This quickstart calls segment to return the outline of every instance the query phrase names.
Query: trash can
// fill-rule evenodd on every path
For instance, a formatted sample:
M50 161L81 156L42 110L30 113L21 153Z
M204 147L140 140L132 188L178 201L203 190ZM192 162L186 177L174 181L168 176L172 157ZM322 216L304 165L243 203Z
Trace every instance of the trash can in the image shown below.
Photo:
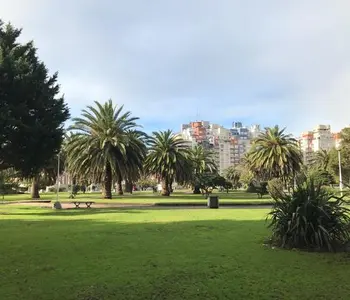
M209 196L207 200L208 200L207 206L210 208L219 208L219 200L218 196Z

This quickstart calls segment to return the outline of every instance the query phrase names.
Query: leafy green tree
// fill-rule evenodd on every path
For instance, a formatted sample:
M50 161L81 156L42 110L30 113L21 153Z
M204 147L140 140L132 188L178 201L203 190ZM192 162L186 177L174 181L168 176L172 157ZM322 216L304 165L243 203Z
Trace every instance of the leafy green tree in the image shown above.
M139 178L139 179L136 183L141 189L154 188L157 186L157 181L148 176L143 176Z
M279 178L286 180L294 176L299 172L302 164L302 157L296 140L289 135L284 133L285 129L280 130L278 126L270 128L266 128L265 132L261 133L254 141L251 149L247 156L249 161L251 170L256 174L257 174L265 180L275 178Z
M232 183L233 182L227 181L226 180L223 186L223 187L226 191L226 193L230 193L229 192L230 189L234 188L234 187Z
M0 172L0 196L1 194L3 199L4 199L4 195L7 194L9 194L15 192L18 187L18 183L15 180L17 176L17 172L12 168L8 168L10 169L2 170Z
M213 153L200 146L197 145L190 150L190 155L189 159L191 160L194 178L200 174L202 174L205 172L209 172L209 173L217 171L217 167L214 160L213 155ZM200 194L200 188L198 185L194 184L193 194Z
M27 178L32 178L32 198L39 198L38 185L38 178L43 169L59 151L63 138L63 124L69 117L69 112L62 96L59 96L59 86L57 82L57 73L50 76L48 70L43 62L39 60L33 41L23 44L19 42L21 30L14 28L11 24L5 25L0 21L0 148L0 169L12 167L19 171L21 176Z
M162 196L170 196L171 190L171 184L173 180L175 180L180 183L191 179L192 167L190 160L190 152L181 136L175 134L170 130L166 130L168 131L153 132L153 135L148 140L149 148L147 157L145 161L145 167L148 173L155 175L162 181Z
M201 173L196 176L196 185L197 185L202 189L204 196L208 196L210 192L210 190L217 188L218 186L225 187L227 182L226 182L225 178L221 176L217 173L212 173L204 172L206 173Z
M139 118L131 117L131 112L123 112L123 105L118 108L114 106L111 100L103 104L95 101L95 107L89 106L82 113L82 117L73 119L73 124L69 129L72 133L68 141L66 147L68 168L72 175L82 178L89 178L97 183L102 183L103 187L103 196L108 199L112 199L112 182L113 178L120 180L126 173L134 161L134 157L143 156L138 152L144 149L140 137L144 134L140 131L136 130L138 126L136 122Z
M256 193L259 199L260 197L260 200L263 196L268 194L268 182L264 181L260 181L255 179L254 178L248 186L247 191L247 192L252 193Z

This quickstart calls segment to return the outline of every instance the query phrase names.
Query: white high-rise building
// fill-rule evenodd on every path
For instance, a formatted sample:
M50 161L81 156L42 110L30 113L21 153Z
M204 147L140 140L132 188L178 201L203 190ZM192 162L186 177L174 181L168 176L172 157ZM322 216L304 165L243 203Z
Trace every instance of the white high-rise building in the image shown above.
M338 140L337 137L338 135L331 132L331 125L319 125L313 129L315 130L304 132L299 139L299 143L301 150L303 154L304 162L306 164L311 164L314 158L315 152L322 150L328 151L335 147Z
M320 150L325 150L329 151L331 149L335 146L335 142L331 129L330 125L319 125L314 129L313 134L313 150L316 152Z
M198 144L203 145L204 148L211 150L214 154L214 158L221 174L230 166L239 164L245 154L250 148L252 138L255 138L260 132L260 125L255 125L249 128L243 126L242 122L234 122L232 128L229 129L217 124L213 124L206 121L198 121L182 125L181 128L183 138L188 141L191 142L192 146Z

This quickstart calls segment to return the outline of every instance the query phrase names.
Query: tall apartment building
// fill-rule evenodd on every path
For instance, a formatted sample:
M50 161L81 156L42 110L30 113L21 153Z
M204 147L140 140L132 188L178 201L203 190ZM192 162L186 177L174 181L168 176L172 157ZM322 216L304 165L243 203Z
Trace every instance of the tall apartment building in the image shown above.
M181 132L183 137L189 144L189 146L202 145L203 147L212 151L214 155L214 159L218 167L221 174L230 166L239 164L244 155L250 148L252 138L256 137L260 132L260 125L254 125L250 128L244 127L241 122L233 122L232 127L229 129L217 124L213 124L207 121L197 121L186 124L181 125Z
M326 150L328 151L335 147L340 142L339 138L339 134L335 134L331 132L331 125L319 125L312 130L302 133L299 139L299 143L301 150L303 154L304 162L306 164L311 164L314 157L314 153L321 150Z

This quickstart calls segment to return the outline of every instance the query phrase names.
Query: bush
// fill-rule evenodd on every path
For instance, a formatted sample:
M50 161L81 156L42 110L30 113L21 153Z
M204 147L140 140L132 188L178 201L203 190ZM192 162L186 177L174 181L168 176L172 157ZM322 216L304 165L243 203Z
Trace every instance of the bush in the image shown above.
M48 190L48 192L52 192L56 193L57 192L57 188L55 187L49 187ZM60 187L59 190L59 192L65 192L68 190L64 187Z
M330 185L335 183L335 180L334 175L327 171L316 167L310 167L305 170L305 171L300 173L297 177L296 179L298 183L303 183L307 178L312 177L317 184L319 183L323 185L324 186L330 186Z
M270 180L267 185L268 193L270 194L271 198L276 199L274 200L279 199L285 197L286 195L284 191L284 185L281 179L277 178L273 178L275 179Z
M321 182L317 181L314 177L309 177L303 184L299 184L291 195L282 194L276 198L272 210L269 214L271 218L271 222L269 226L272 230L272 242L278 246L284 248L295 248L321 250L335 251L340 249L350 238L349 229L350 219L349 214L350 210L343 206L344 202L342 198L337 197L324 189Z
M268 194L267 186L267 182L263 181L261 182L254 180L249 184L249 185L246 191L246 192L251 193L256 193L258 196L258 198L262 198L264 195Z
M17 193L18 184L14 183L0 183L0 195L13 194Z
M81 189L82 188L78 185L73 185L72 188L72 194L77 195L75 194L79 194L78 193Z

